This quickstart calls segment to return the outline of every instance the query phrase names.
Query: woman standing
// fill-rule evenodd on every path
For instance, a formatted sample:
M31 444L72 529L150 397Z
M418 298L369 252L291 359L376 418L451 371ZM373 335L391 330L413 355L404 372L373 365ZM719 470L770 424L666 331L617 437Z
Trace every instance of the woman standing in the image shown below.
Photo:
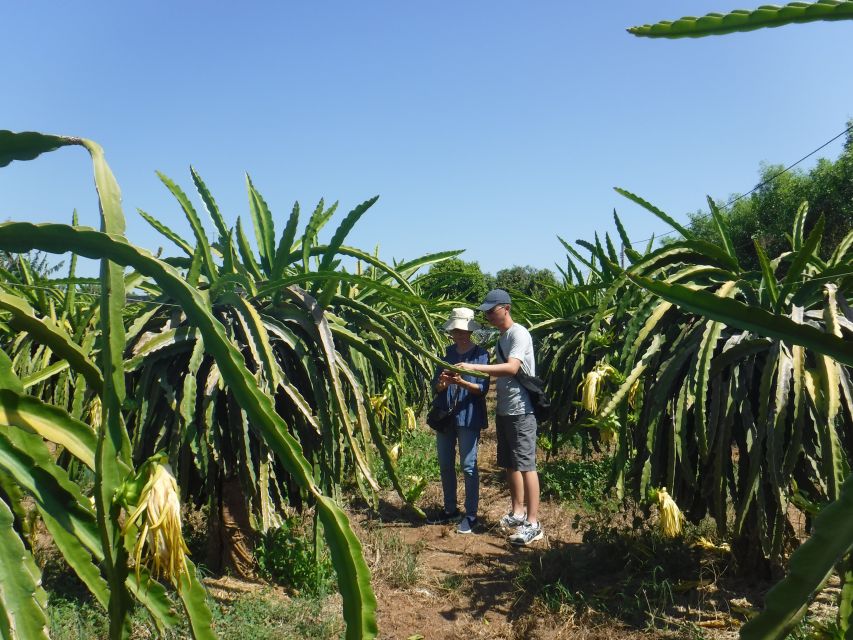
M455 463L457 443L459 448L459 459L463 474L465 491L465 514L459 521L457 532L464 534L471 534L477 523L479 484L477 454L480 432L487 424L485 397L489 384L488 378L481 378L437 369L432 383L438 395L436 401L441 409L455 410L455 428L437 434L437 449L444 499L444 510L428 521L434 524L451 522L461 517L457 505L457 481ZM488 364L488 352L471 341L472 332L481 327L474 319L474 311L466 308L454 308L443 327L451 336L453 344L447 347L443 360L451 364L463 362L475 364Z

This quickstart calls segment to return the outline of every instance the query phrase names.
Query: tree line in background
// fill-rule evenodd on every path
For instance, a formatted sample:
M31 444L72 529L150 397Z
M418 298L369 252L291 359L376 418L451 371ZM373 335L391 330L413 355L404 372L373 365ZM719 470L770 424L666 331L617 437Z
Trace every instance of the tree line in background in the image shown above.
M463 302L471 306L478 306L489 290L495 288L500 288L516 294L531 296L544 293L558 282L555 275L550 269L538 269L529 265L521 266L517 265L499 270L495 275L483 272L477 261L466 261L457 257L432 265L426 274L419 279L420 289L425 297L436 300L450 300Z
M733 196L727 199L717 198L715 203L727 228L739 262L747 269L760 269L753 245L754 238L768 255L777 255L786 248L795 216L800 204L807 201L811 214L806 222L806 233L810 232L815 221L823 215L825 226L820 252L828 255L853 228L853 128L848 130L842 151L835 160L822 158L808 171L796 169L786 171L782 164L763 164L760 169L759 187L747 196ZM470 305L478 304L490 288L499 288L528 297L541 297L557 284L557 276L549 269L515 265L500 270L494 275L482 271L477 261L466 261L459 257L434 264L420 281L423 292L430 298L462 301ZM700 210L689 214L688 230L698 239L715 243L717 236L716 222L708 210ZM847 127L853 127L852 119ZM663 237L663 243L671 241Z
M836 160L821 158L810 171L797 170L785 171L783 165L769 164L761 166L759 187L746 197L736 199L728 208L725 200L717 199L716 204L727 227L740 262L747 268L758 269L760 265L753 249L753 239L758 241L767 255L778 255L788 244L787 239L795 213L802 202L808 202L811 215L805 224L807 234L822 215L825 220L825 229L821 243L821 252L828 255L853 228L853 127L853 119L848 124L848 129L843 149ZM697 211L690 215L689 229L700 239L713 241L716 236L715 222L708 211Z

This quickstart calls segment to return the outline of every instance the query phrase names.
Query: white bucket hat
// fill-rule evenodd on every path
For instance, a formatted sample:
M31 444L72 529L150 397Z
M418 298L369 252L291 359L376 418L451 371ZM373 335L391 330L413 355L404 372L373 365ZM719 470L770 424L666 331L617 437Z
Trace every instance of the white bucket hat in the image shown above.
M480 324L474 320L474 311L467 308L454 308L451 312L450 316L447 322L443 325L443 329L448 332L454 329L459 329L471 332L478 330L482 328Z

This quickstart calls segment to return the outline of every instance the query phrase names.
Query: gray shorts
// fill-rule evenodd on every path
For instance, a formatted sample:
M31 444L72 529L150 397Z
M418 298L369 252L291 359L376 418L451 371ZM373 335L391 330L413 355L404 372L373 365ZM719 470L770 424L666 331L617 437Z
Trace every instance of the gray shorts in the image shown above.
M497 466L519 471L536 471L536 449L537 423L534 414L523 414L519 415L496 416L497 451Z

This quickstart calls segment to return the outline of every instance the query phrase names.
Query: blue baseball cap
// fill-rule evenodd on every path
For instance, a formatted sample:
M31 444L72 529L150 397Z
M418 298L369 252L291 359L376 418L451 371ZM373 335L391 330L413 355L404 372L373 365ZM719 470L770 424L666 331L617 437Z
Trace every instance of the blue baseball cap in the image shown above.
M507 304L511 304L511 299L509 294L503 289L494 289L488 292L482 304L477 308L481 311L487 311L498 305Z

